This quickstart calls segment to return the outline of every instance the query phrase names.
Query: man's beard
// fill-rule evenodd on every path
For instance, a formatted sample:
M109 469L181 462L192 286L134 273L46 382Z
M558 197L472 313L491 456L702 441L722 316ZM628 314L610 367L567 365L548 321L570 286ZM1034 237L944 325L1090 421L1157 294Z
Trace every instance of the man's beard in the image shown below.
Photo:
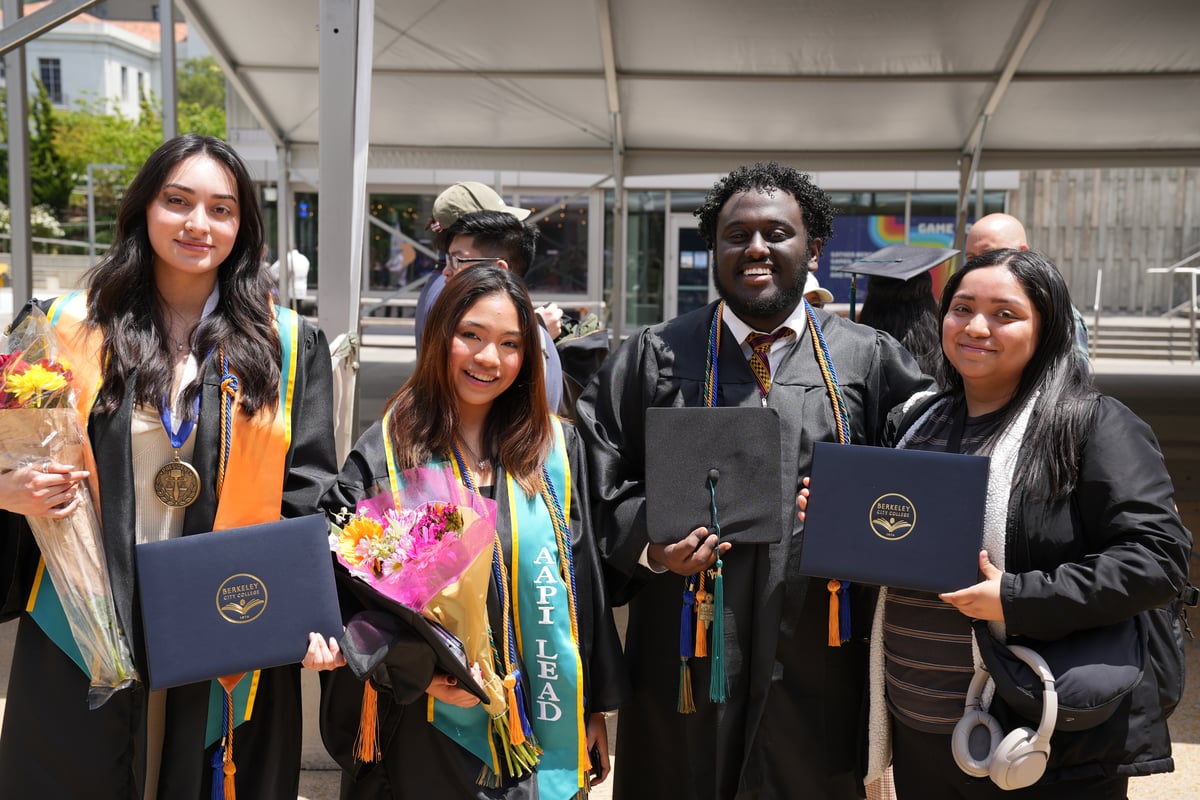
M715 260L711 272L713 281L719 295L733 313L743 320L752 319L768 319L783 313L790 314L800 303L803 299L807 270L796 270L796 282L790 287L782 287L775 293L749 300L737 297L724 286L719 277Z

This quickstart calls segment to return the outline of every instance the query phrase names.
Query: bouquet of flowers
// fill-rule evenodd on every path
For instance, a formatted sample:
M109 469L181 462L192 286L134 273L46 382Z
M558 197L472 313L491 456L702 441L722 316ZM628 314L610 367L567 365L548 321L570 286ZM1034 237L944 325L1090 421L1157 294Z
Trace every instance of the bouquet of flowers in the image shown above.
M80 503L66 518L27 517L90 680L88 703L93 710L108 700L115 692L139 679L128 644L118 622L110 585L96 498L96 467L86 431L77 412L70 365L60 356L61 348L53 328L36 305L7 338L0 360L0 470L7 471L53 461L87 469L92 474L80 488Z
M376 594L400 606L420 614L453 637L452 651L460 642L470 676L489 698L483 703L492 719L503 718L508 710L502 676L497 676L487 613L487 597L492 574L492 557L496 528L496 503L471 493L457 480L451 468L427 467L404 471L398 498L386 492L358 503L355 512L345 512L331 530L330 545L339 563ZM362 760L370 760L373 753L369 745L359 753Z

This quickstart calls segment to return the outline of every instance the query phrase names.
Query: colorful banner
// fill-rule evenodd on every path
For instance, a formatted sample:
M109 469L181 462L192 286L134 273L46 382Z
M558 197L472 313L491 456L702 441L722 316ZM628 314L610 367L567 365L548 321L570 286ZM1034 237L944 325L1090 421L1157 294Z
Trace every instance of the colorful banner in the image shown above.
M868 215L835 217L834 236L824 249L816 275L821 285L832 293L836 303L849 303L850 275L842 272L852 264L889 245L905 243L904 219L900 216ZM915 245L952 248L954 239L954 217L922 216L911 217L911 228L908 244ZM932 270L935 296L940 296L940 290L949 274L949 264L942 264ZM860 276L857 287L856 301L860 306L867 293L867 276Z

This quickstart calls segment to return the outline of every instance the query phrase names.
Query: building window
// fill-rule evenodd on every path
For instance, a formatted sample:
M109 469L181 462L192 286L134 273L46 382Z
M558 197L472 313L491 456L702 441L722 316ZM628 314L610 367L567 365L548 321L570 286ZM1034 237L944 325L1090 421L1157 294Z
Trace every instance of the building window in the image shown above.
M127 101L129 97L128 68L125 66L120 66L120 96L123 101Z
M147 76L146 73L138 71L138 86L139 100L147 96L146 85L146 80Z
M63 105L61 72L61 60L56 58L38 58L39 77L46 89L51 102L55 105Z

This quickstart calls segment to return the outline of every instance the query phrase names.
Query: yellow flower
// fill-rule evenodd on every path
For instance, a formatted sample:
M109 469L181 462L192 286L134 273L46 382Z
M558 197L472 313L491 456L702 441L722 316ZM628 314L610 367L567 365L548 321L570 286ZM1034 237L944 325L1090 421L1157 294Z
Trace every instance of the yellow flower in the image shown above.
M24 406L35 400L35 405L40 406L44 400L49 400L43 396L61 392L68 387L68 382L62 371L55 365L48 365L44 360L30 365L22 372L9 374L6 379L4 390L14 396L18 404Z
M359 550L359 544L365 539L379 539L383 533L383 528L379 522L369 518L356 516L350 519L342 529L338 538L340 554L346 563L356 566L360 565L364 559L365 550Z

